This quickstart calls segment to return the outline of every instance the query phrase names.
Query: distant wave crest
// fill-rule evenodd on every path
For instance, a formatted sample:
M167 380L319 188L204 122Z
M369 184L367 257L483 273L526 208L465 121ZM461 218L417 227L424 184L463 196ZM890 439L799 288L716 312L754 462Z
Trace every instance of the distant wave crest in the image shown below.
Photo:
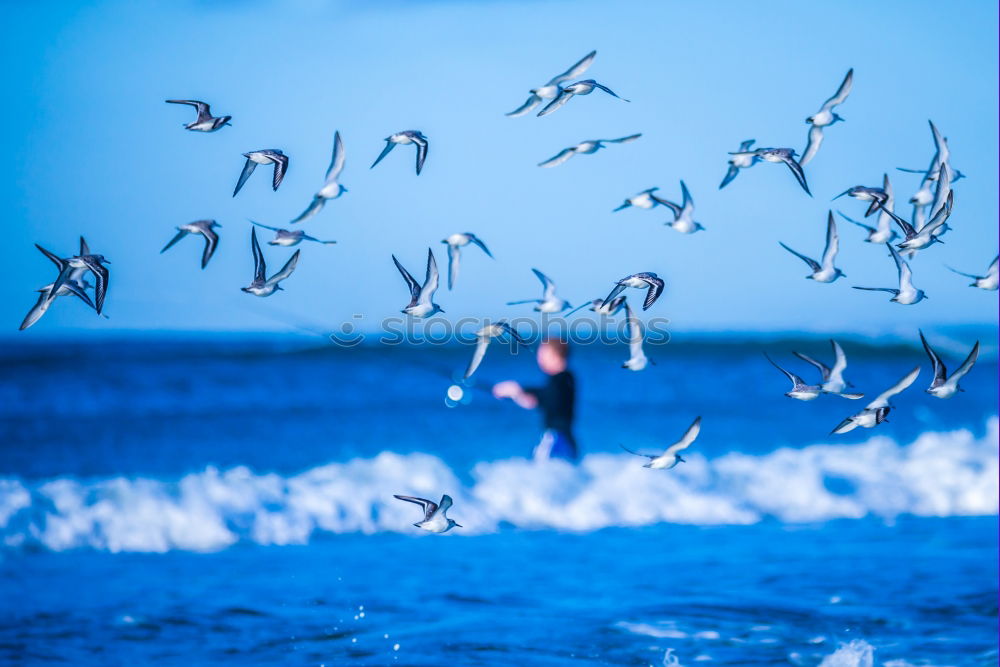
M473 484L466 486L442 460L430 455L383 452L376 457L320 466L294 476L258 474L243 466L222 471L212 468L174 480L123 477L89 481L64 478L31 484L16 478L0 478L0 543L7 550L88 548L111 551L219 550L242 541L264 544L301 544L322 533L415 532L418 509L392 499L393 492L436 498L448 492L456 501L450 514L465 527L450 534L482 534L509 525L521 528L590 531L616 526L640 526L663 522L690 524L750 524L769 517L792 524L871 515L889 518L904 514L933 517L991 515L998 513L998 419L992 418L981 440L965 430L924 434L906 446L879 435L860 445L813 445L800 449L783 448L760 456L735 453L709 460L693 452L686 463L670 471L643 470L640 460L625 454L590 454L577 466L558 461L539 464L520 458L478 463L472 471Z

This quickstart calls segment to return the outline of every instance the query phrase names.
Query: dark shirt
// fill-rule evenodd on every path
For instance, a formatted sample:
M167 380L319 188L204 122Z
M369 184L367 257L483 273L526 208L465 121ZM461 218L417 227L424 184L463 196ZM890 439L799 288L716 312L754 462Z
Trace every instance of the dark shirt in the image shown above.
M537 399L539 408L543 414L543 423L545 428L558 431L575 443L575 439L573 435L573 425L575 406L575 379L571 372L564 371L549 377L547 384L542 387L525 388L526 392L532 395Z

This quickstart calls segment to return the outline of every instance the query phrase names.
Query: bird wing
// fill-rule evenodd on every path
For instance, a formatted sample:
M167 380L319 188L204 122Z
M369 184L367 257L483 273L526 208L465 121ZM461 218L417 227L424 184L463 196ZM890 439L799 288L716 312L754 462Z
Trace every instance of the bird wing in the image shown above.
M466 236L468 237L470 242L476 245L482 249L489 257L493 258L492 254L485 244L477 237L473 233L465 232Z
M891 243L887 243L897 267L899 280L899 291L901 292L912 288L912 272L907 262L902 259Z
M633 358L642 356L643 334L641 322L635 316L628 303L625 304L626 320L628 327L628 336L630 355Z
M949 383L957 387L959 380L969 372L977 360L979 352L979 341L977 341L970 353L960 366L956 369L948 379Z
M606 143L626 143L631 142L641 137L642 135L640 132L635 134L623 137L614 139L601 139L597 142Z
M438 509L442 514L446 512L453 504L452 498L448 495L444 494L439 502Z
M839 237L832 211L828 211L828 215L826 239L825 247L821 262L822 266L827 269L833 269L835 259L839 249Z
M48 298L52 288L47 289L39 290L39 296L34 306L28 312L19 327L19 330L22 331L30 327L38 321L45 313L53 301Z
M575 147L570 147L562 150L553 157L538 164L537 166L546 168L561 165L573 155L575 151Z
M488 346L491 340L490 335L483 335L477 337L476 347L472 357L464 375L464 379L470 378L478 368L484 357Z
M424 510L424 520L428 520L438 509L438 505L432 501L417 497L398 495L394 494L394 498L419 505Z
M405 281L410 292L411 300L408 307L416 304L421 291L421 287L409 272L405 269L394 255L392 255L393 262Z
M288 224L296 224L309 219L321 211L325 204L325 198L314 196L308 207L296 218Z
M251 223L256 226L277 232L283 230L279 228L266 225L251 220Z
M940 357L929 344L922 332L918 330L919 336L925 351L931 360L933 373L932 386L937 386L944 383L948 378L947 370L946 366Z
M345 153L342 140L338 130L335 133L333 150L330 165L326 174L326 182L329 183L336 181L344 167L345 161Z
M627 102L631 101L620 96L615 93L609 88L595 81L591 81L593 86L600 89L605 92L617 98Z
M448 244L448 258L449 262L448 269L448 288L449 290L453 289L454 284L457 279L459 271L460 251L460 247Z
M680 440L672 445L666 450L665 455L674 455L678 452L688 448L698 436L700 432L701 417L699 415L689 427Z
M889 399L905 390L915 381L920 372L920 367L916 366L910 372L891 387L878 396L870 403L866 407L866 409L875 409L883 407L889 407Z
M537 115L537 117L542 117L551 114L566 104L573 95L575 94L565 89L561 89L557 97L550 101Z
M91 254L89 246L84 237L81 234L79 248L80 246L80 256L83 256Z
M397 145L388 139L386 139L386 145L380 154L373 163L370 168L373 168Z
M569 68L564 72L554 77L548 82L547 86L556 85L567 80L581 76L591 65L596 55L596 50L593 50Z
M439 284L439 272L436 260L431 249L429 247L425 279L424 283L419 293L418 302L430 303L434 294L438 288Z
M160 252L161 254L174 245L186 236L188 232L184 230L179 230L175 236L162 248Z
M197 122L199 122L211 118L210 105L201 101L193 100L166 100L167 103L182 104L194 106L197 113Z
M257 163L247 157L247 159L233 193L234 198L242 188L247 180L254 171L256 169Z
M428 152L428 141L420 135L412 138L413 143L416 145L416 173L418 176L421 172Z
M921 226L919 232L931 235L939 228L946 223L950 216L953 206L953 192L949 192L948 196L943 206L935 212L931 219Z
M619 446L625 451L633 455L647 458L651 460L659 457L652 455L640 453L625 447L619 443Z
M838 342L832 339L830 340L835 356L835 361L830 373L834 379L842 381L842 372L846 369L847 365L846 355Z
M851 68L846 75L836 93L823 103L822 110L829 110L845 101L851 90L853 82L853 68Z
M684 181L682 179L680 183L682 191L682 212L689 212L693 211L694 203L689 191Z
M251 248L254 261L254 282L265 282L267 277L266 274L266 263L257 238L255 230L256 228L252 226L251 244Z
M99 262L84 260L87 266L95 277L94 300L97 313L101 314L107 291L109 280L109 270ZM56 291L54 287L53 294Z
M771 364L785 375L792 383L794 387L807 384L802 379L802 378L778 365L778 364L771 359L765 352L764 355Z
M289 160L288 156L281 154L274 154L270 156L274 163L274 170L272 184L272 189L276 192L281 183L287 170Z
M544 274L535 268L531 269L541 282L543 286L543 300L548 300L555 296L556 286L554 282Z
M996 256L987 269L987 277L996 275L1000 269L1000 256Z
M46 256L49 260L53 262L61 273L66 267L66 262L61 258L36 243L35 247Z
M842 434L856 429L858 426L857 422L852 417L848 417L838 424L831 432L831 434Z
M814 260L798 252L788 246L782 242L778 243L789 252L793 254L809 265L810 269L815 273L821 270L820 264Z
M205 239L205 246L203 252L201 263L201 268L204 269L213 255L218 245L219 237L217 233L210 227L203 228L202 234Z
M806 355L795 351L793 351L793 355L814 366L820 371L823 382L826 382L829 378L831 373L831 369L821 362Z
M293 254L281 269L267 280L266 284L271 285L275 285L289 277L295 270L301 250L296 250Z
M675 203L651 194L650 196L653 201L670 209L675 217L675 221L680 216L683 210L683 207Z
M643 310L647 310L658 299L664 288L665 283L662 279L649 277L643 279L649 285L643 305ZM611 296L606 301L610 300Z
M719 187L720 190L730 183L738 174L740 169L736 166L730 165L726 174Z
M799 162L800 165L804 165L811 161L820 148L824 138L823 127L812 124L808 132L807 145Z
M626 286L620 282L618 282L606 298L601 303L608 303L626 289Z
M504 115L511 117L518 117L527 113L536 107L543 99L532 93L528 98L525 103L513 111L507 113Z
M808 187L804 173L800 164L792 156L788 155L786 156L782 156L781 159L788 167L792 172L802 188L811 196L811 193Z

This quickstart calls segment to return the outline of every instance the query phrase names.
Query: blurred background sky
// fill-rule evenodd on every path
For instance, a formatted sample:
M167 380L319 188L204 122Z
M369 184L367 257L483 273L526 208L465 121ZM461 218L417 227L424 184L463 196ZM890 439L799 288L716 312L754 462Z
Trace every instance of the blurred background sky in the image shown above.
M239 331L292 330L295 323L330 328L363 312L365 328L399 312L408 296L389 254L420 276L428 245L446 267L442 237L470 230L486 241L497 260L467 248L457 289L436 297L449 317L530 314L529 306L505 307L506 300L532 297L540 290L530 267L549 273L572 303L605 295L615 279L636 271L655 271L668 281L666 296L649 314L671 318L674 330L823 330L877 333L997 321L997 295L973 289L942 265L981 274L997 252L997 3L716 3L711 13L698 3L595 2L109 2L6 5L3 81L8 94L0 125L5 150L0 195L6 206L1 326L12 335L54 267L31 245L36 242L64 256L74 253L80 233L112 262L106 321L66 298L24 336L78 335L84 330ZM857 292L849 285L894 286L897 274L884 250L862 242L865 232L840 221L842 280L827 286L804 280L808 267L777 246L780 240L815 258L822 252L825 217L832 196L855 184L877 185L888 170L906 218L920 176L895 172L894 167L925 168L933 154L929 117L949 139L953 165L969 176L957 184L952 233L913 262L915 284L932 298L911 308L889 303L887 294ZM338 240L338 246L303 245L298 269L278 295L261 300L238 290L252 279L248 217L278 227L297 217L323 182L335 129L346 143L345 195L304 226L308 234ZM758 165L720 193L728 152L750 137L763 146L805 147L808 117L835 91L849 67L855 67L854 88L807 174L815 198L806 197L784 166ZM633 101L631 105L601 94L577 99L550 117L505 118L535 88L593 49L599 52L588 74ZM706 232L686 237L664 226L667 210L610 212L626 197L651 186L677 201L682 177L691 189ZM248 150L274 147L290 155L290 169L278 193L270 191L270 168L260 168L237 198L230 196ZM218 252L205 272L197 268L203 241L191 237L160 256L177 224L213 217L223 224ZM401 129L421 129L431 142L425 171L415 177L412 147L400 147L370 172L386 136ZM535 164L584 139L617 137L636 132L643 138L545 170ZM186 131L193 109L163 104L166 98L202 99L234 123L213 135ZM264 246L273 272L291 251ZM843 198L834 204L859 219L865 205Z

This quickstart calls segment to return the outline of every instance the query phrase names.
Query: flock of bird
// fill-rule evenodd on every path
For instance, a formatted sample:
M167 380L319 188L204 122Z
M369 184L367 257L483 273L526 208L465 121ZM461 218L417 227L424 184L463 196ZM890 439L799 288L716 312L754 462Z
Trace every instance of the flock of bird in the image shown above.
M843 219L868 231L866 242L885 245L895 265L899 284L893 287L854 287L858 289L889 292L895 304L914 305L928 296L914 285L909 260L936 244L947 230L954 203L952 184L963 176L951 167L947 141L931 121L935 152L927 169L898 169L921 175L920 188L909 201L914 207L909 221L895 213L893 191L887 174L881 186L853 186L833 199L847 196L869 204L863 217L877 216L874 227L837 211ZM623 293L630 288L645 291L642 309L647 310L661 297L666 283L653 272L638 272L615 281L607 297L594 299L575 308L557 294L556 283L538 269L531 269L543 286L540 298L511 301L507 305L533 303L535 312L572 314L586 307L597 314L612 317L624 310L630 355L622 367L640 372L651 362L643 350L643 328ZM752 148L756 140L744 140L730 156L720 190L729 185L741 172L762 163L785 164L804 192L812 196L803 167L817 156L827 128L844 119L835 111L850 95L854 77L853 68L816 113L805 119L809 127L804 153L785 147ZM81 236L79 254L63 257L35 245L58 268L54 281L39 289L38 299L21 324L21 331L38 322L58 296L75 296L101 316L109 282L108 259L92 252ZM542 106L535 116L551 115L576 98L599 91L624 102L630 102L594 79L578 79L595 61L595 50L544 85L531 89L527 101L506 116L521 117ZM282 289L281 283L294 273L301 251L297 249L277 272L269 276L256 227L274 231L271 246L291 247L304 241L331 244L303 232L253 223L249 230L254 268L253 280L242 291L265 298ZM820 371L821 381L812 385L767 357L792 383L787 397L808 402L826 394L857 400L865 395L847 390L851 385L842 377L848 363L842 347L833 340L833 367L799 353L794 354ZM694 199L682 179L679 204L660 196L655 186L627 198L614 212L630 208L650 210L662 205L674 215L668 226L681 233L692 234L705 228L694 219ZM413 318L426 318L445 311L433 300L440 281L435 253L428 248L424 282L418 282L393 254L392 260L408 288L410 299L401 312ZM339 131L334 134L332 157L323 184L305 210L288 224L304 223L319 214L327 203L348 192L339 180L345 164L345 149ZM844 419L832 432L843 433L858 427L871 428L884 421L892 406L890 399L910 386L919 374L919 365L857 413ZM835 264L840 242L832 210L827 217L825 248L819 262L781 242L781 246L809 266L809 280L829 284L846 275ZM938 398L950 398L960 391L959 381L976 364L979 342L952 375L920 332L921 341L932 363L934 378L927 392ZM280 149L261 149L243 153L245 161L232 195L237 196L259 165L272 166L272 190L278 190L288 169L289 157ZM480 328L474 353L464 375L467 380L478 370L492 339L508 337L516 344L528 345L513 327L503 319ZM205 240L200 265L205 269L219 244L218 221L200 220L178 226L176 234L160 251L165 252L187 236L196 234ZM446 494L438 504L423 498L396 495L397 499L421 505L425 518L413 525L440 534L458 525L445 515L453 501ZM427 160L429 140L421 131L407 130L391 134L370 168L377 166L397 146L414 145L416 175L420 174ZM474 244L492 259L493 255L482 240L470 231L443 238L448 254L448 290L454 289L459 275L461 249ZM576 155L589 155L612 144L627 144L643 136L638 133L619 138L584 140L537 164L544 168L557 167ZM660 455L634 454L649 458L646 468L669 469L684 461L680 453L696 440L702 423L699 416L680 439ZM193 106L198 116L184 127L189 131L211 133L231 125L232 115L214 116L209 105L203 101L172 99L167 103ZM994 292L998 287L998 262L995 258L983 276L951 270L973 279L972 286Z

